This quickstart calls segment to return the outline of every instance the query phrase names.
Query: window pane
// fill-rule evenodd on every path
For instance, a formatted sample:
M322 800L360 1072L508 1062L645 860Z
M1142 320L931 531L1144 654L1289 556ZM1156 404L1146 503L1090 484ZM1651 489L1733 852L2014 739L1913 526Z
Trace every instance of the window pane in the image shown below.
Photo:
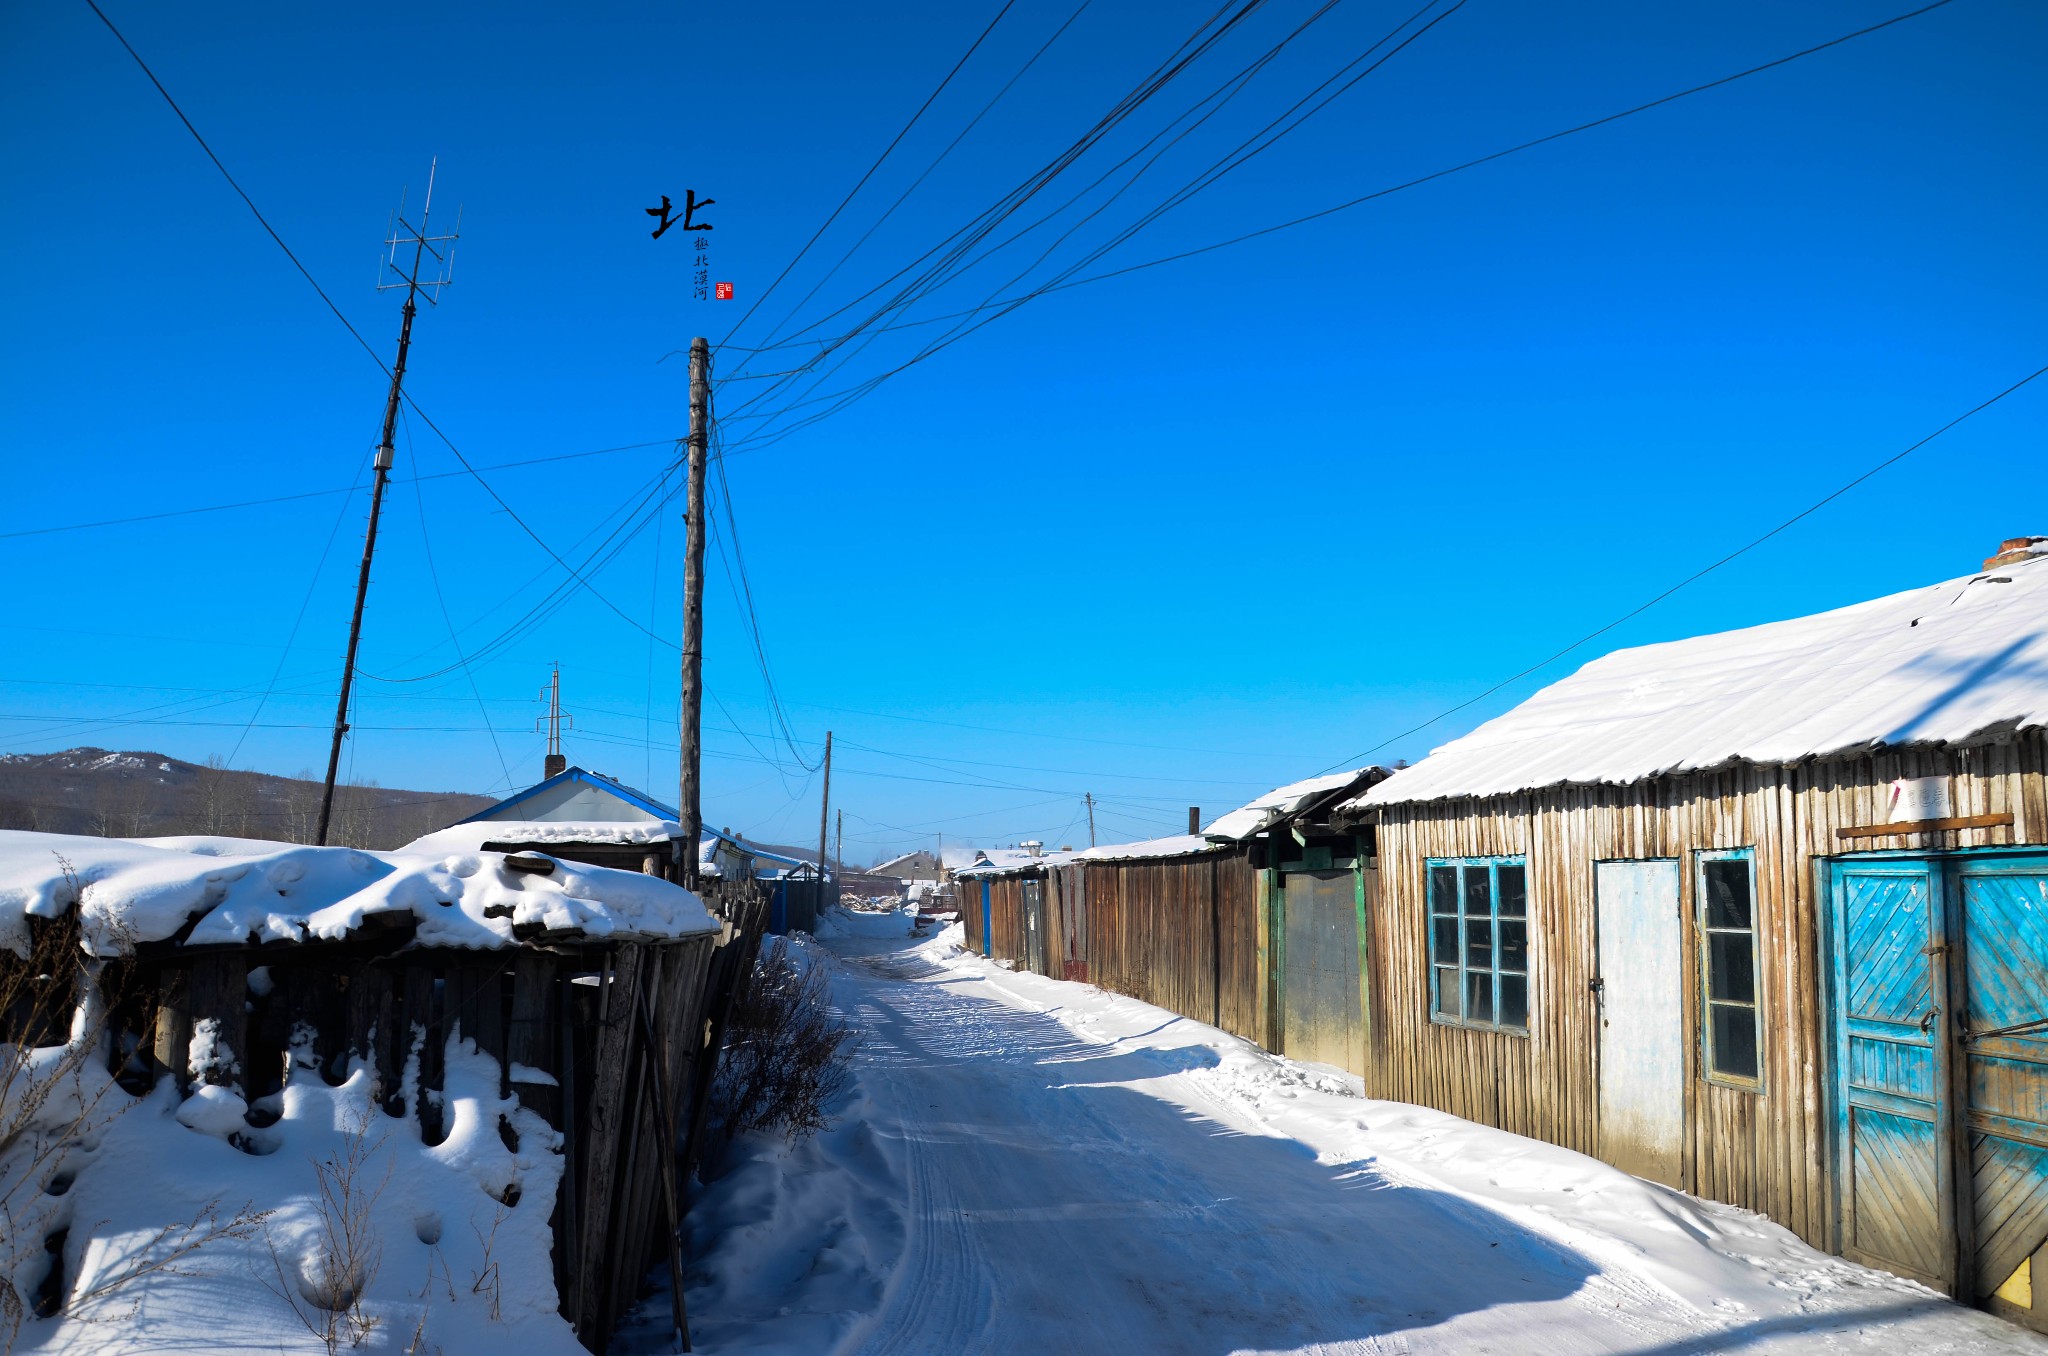
M1490 874L1485 865L1470 865L1464 868L1464 892L1465 912L1468 918L1477 917L1490 919L1492 912Z
M1750 892L1750 863L1744 859L1718 859L1703 863L1703 878L1706 894L1706 926L1710 928L1728 928L1747 929L1753 925Z
M1504 917L1499 925L1499 967L1504 970L1527 971L1526 922L1520 918L1510 919Z
M1462 1014L1459 987L1459 971L1454 967L1437 967L1436 972L1436 1011L1441 1014L1456 1017Z
M1490 973L1468 973L1466 977L1466 1016L1468 1020L1490 1023L1493 1019L1493 992L1492 977Z
M1526 1029L1528 1022L1526 976L1503 974L1499 978L1499 1022L1501 1026Z
M1755 992L1752 935L1746 931L1728 933L1710 932L1708 936L1709 958L1709 1000L1755 1004Z
M1453 866L1440 866L1429 867L1429 900L1431 911L1436 913L1455 914L1458 910L1457 883L1457 868Z
M1458 920L1454 917L1434 917L1432 921L1432 958L1436 960L1455 962L1458 948Z
M1755 1010L1750 1007L1710 1004L1712 1070L1719 1074L1746 1079L1755 1079L1758 1075L1758 1058Z
M1525 868L1518 864L1513 865L1503 864L1497 868L1499 900L1498 912L1502 918L1512 917L1519 918L1526 916L1526 891Z
M1466 939L1467 945L1466 964L1469 969L1490 969L1492 965L1492 923L1487 917L1470 917L1466 921Z

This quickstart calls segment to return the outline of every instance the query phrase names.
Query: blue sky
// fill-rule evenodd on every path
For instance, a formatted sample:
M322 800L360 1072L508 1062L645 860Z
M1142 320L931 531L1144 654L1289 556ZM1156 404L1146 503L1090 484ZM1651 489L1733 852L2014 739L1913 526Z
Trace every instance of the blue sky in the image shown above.
M1085 842L1080 795L1095 792L1103 842L1152 834L1357 755L1415 758L1604 649L1790 616L1968 572L2003 536L2048 530L2037 486L2048 390L2026 389L1566 661L1404 736L1733 549L2048 361L2043 9L2017 0L1956 0L1933 13L1724 88L1241 246L1036 298L785 440L734 446L726 467L763 641L804 761L832 728L851 859L933 840ZM418 321L408 391L477 467L630 446L485 476L558 551L645 502L684 426L689 338L724 339L997 13L997 5L428 5L410 9L105 2L109 13L346 316L388 357L399 303L372 287L388 213L440 156L437 208L464 208L454 287ZM88 6L67 3L0 10L6 326L0 333L0 437L9 470L0 564L14 584L0 630L0 750L127 746L287 773L322 763L368 492L30 537L6 533L366 484L386 380L264 233ZM380 543L349 769L393 787L500 789L538 776L535 692L560 660L574 761L673 794L675 653L618 617L676 636L682 524L672 505L541 626L460 664L536 602L563 577L416 418L407 419ZM1211 244L1788 54L1912 7L1855 2L1515 6L1471 0L1264 154L1104 255L1095 272ZM1210 11L1130 0L1092 2L897 209L875 223L1076 7L1020 0L718 360L729 443L763 431L732 416L816 349L739 352L803 328L878 284L1066 148ZM773 839L816 833L818 781L778 739L727 571L711 554L707 817ZM1345 0L1051 256L1053 268L1120 229L1371 44L1415 8ZM1017 225L1064 201L1313 12L1278 0L1246 20L1050 186ZM690 189L717 199L711 269L738 301L693 301L686 237L650 240L642 208ZM905 315L911 320L979 305L1104 191ZM941 325L884 334L823 392L893 367Z

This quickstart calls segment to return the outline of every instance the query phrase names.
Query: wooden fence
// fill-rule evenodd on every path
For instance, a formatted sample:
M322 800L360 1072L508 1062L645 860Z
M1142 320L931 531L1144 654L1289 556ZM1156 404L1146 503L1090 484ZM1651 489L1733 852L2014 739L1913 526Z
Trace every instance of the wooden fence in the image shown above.
M1260 982L1260 892L1249 849L1238 848L1173 858L1069 863L1022 874L967 879L956 884L969 949L983 951L982 887L988 886L988 954L1053 978L1081 980L1140 999L1263 1044L1269 1039L1264 990Z

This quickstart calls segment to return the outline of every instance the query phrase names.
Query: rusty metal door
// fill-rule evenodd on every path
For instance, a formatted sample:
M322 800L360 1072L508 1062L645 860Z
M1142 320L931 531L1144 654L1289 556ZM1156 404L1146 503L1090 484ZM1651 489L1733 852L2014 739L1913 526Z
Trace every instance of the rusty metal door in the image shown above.
M1046 974L1046 934L1043 881L1033 879L1022 881L1022 917L1025 947L1024 963L1027 969L1034 973Z
M1284 1054L1294 1059L1327 1064L1355 1073L1364 1073L1364 1029L1359 968L1358 881L1353 870L1288 873L1283 879L1282 1033Z
M1069 980L1084 982L1088 981L1087 946L1087 869L1082 866L1060 867L1062 895L1062 976Z

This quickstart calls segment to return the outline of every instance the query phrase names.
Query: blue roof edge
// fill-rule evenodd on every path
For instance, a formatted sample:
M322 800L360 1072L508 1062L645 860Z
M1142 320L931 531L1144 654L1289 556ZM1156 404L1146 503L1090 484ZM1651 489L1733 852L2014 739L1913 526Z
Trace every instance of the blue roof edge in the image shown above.
M476 822L496 816L502 811L567 782L579 782L605 791L663 820L679 820L678 811L612 779L572 765L561 772L457 822L462 823Z

